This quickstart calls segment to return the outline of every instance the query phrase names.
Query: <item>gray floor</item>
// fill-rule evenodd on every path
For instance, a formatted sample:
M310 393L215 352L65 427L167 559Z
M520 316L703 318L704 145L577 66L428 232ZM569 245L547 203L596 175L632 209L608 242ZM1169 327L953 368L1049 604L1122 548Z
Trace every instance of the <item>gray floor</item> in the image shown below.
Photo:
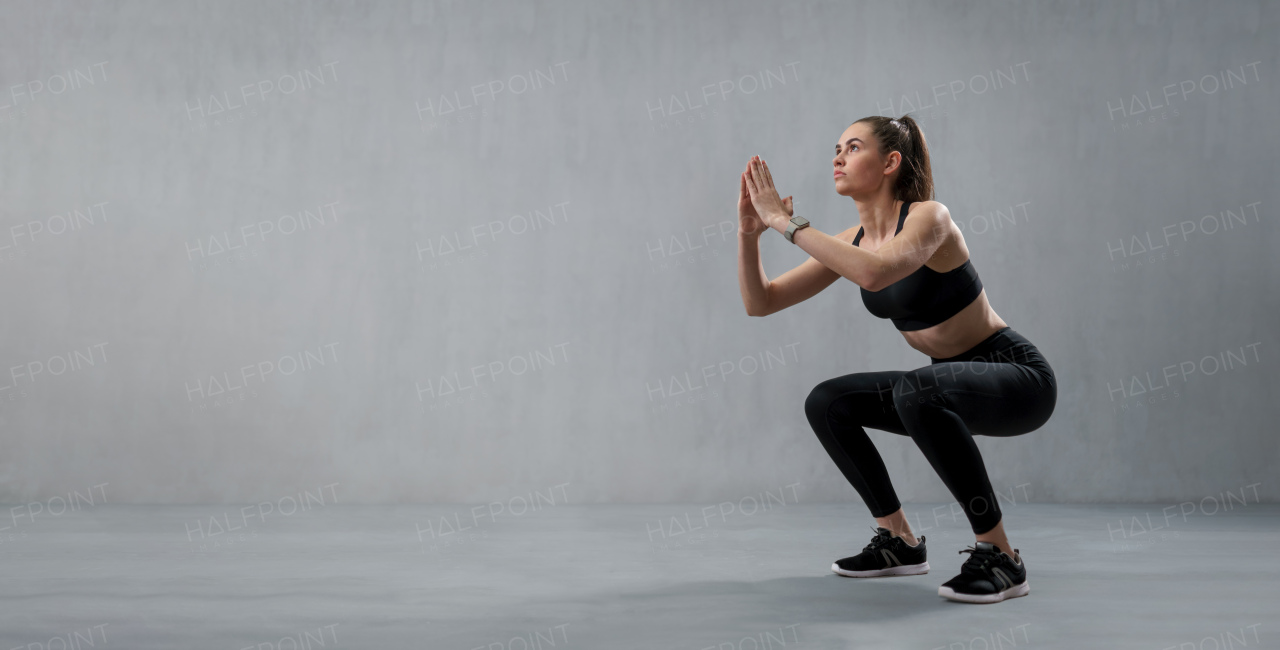
M968 605L940 599L936 587L957 573L972 538L965 520L944 504L911 504L905 507L915 528L928 539L932 569L928 575L864 580L838 577L828 571L832 560L858 551L873 534L862 504L774 504L751 515L704 504L623 506L555 505L517 515L464 506L324 506L285 516L226 506L107 506L53 515L10 507L0 537L4 582L0 648L257 648L406 648L510 650L577 648L674 648L729 650L776 648L907 648L959 650L1006 648L1280 648L1280 560L1276 550L1280 505L1236 503L1230 511L1164 504L1088 506L1027 504L1005 507L1006 527L1029 567L1030 596L992 605Z

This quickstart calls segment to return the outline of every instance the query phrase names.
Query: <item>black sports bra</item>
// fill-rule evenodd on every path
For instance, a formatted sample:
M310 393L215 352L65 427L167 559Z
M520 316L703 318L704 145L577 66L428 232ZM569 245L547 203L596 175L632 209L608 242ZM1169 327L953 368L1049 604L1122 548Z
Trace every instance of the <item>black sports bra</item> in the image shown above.
M891 319L899 331L911 331L924 329L942 322L973 302L982 291L983 285L971 261L967 259L962 265L946 272L938 272L923 265L913 273L875 293L861 287L862 300L869 312L878 317ZM910 203L904 201L894 235L902 230ZM864 233L861 226L852 243L856 247Z

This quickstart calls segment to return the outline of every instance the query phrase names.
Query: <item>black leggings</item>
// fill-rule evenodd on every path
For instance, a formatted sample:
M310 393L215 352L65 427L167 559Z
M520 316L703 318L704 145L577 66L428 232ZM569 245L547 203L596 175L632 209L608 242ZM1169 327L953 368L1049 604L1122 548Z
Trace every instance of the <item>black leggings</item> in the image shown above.
M1035 345L1009 327L1004 327L966 352L948 359L931 358L931 365L913 370L853 373L821 382L812 390L805 403L806 416L825 449L868 506L874 518L888 516L901 507L884 464L864 427L911 436L962 508L975 534L988 532L1001 522L1001 513L973 435L1014 436L1034 431L1046 423L1055 408L1057 391L1054 373Z

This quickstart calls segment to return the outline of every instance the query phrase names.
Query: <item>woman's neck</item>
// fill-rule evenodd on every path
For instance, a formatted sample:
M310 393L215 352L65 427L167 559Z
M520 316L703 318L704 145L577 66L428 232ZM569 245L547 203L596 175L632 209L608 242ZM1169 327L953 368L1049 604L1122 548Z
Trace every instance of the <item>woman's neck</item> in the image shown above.
M899 214L903 201L891 197L886 200L878 198L874 201L862 202L856 202L859 215L859 220L864 232L864 237L874 241L882 241L892 236L895 232Z

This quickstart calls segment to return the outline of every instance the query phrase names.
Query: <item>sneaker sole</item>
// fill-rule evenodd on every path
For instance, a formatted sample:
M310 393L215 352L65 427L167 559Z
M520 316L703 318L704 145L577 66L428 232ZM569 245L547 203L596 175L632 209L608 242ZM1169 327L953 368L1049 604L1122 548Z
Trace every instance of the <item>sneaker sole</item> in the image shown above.
M950 587L940 586L938 591L939 595L950 600L961 602L983 604L997 603L1010 598L1025 596L1029 594L1029 583L1025 581L1022 583L993 594L969 594L957 592Z
M876 570L857 571L845 570L841 568L835 563L832 564L831 569L836 574L847 577L862 578L888 576L895 576L918 575L928 573L930 568L927 561L923 563L911 565L903 565Z

